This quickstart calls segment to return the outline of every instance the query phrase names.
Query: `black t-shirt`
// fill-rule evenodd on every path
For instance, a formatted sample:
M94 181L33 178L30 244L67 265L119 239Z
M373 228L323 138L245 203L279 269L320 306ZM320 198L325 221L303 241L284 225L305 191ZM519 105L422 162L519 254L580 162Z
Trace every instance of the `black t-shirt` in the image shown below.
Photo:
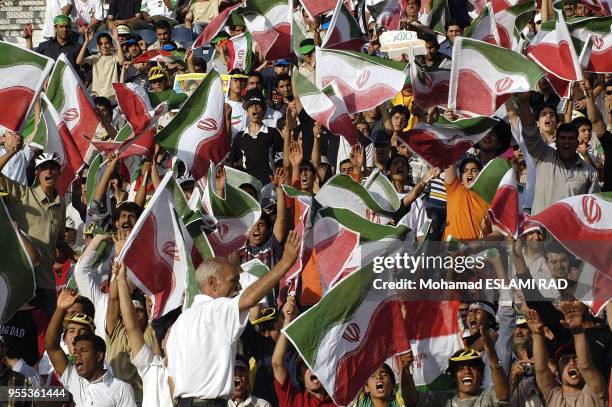
M604 182L602 192L612 191L612 133L606 131L603 136L600 140L606 159L604 162Z
M247 131L239 132L236 136L232 145L231 154L231 161L236 165L244 167L247 173L260 180L264 186L269 183L272 172L272 163L277 159L282 158L283 146L283 140L279 131L274 128L263 126L255 137L250 135Z
M140 13L141 5L141 0L110 0L109 9L108 15L112 15L115 20L124 20L132 18L138 13Z
M81 46L78 42L78 34L75 39L73 35L64 45L60 45L55 38L40 43L34 51L40 54L56 60L63 52L75 70L79 71L79 67L76 62ZM85 55L88 55L87 50Z

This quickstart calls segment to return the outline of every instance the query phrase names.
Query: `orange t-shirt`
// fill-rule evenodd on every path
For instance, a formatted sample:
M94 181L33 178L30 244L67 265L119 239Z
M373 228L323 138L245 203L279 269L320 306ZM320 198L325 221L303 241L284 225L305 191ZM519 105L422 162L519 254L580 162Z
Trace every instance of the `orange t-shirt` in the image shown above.
M482 237L490 233L491 229L487 214L489 206L478 194L466 188L457 178L452 184L445 184L447 195L447 211L446 226L443 237L444 241L449 235L456 239L463 240L474 240Z

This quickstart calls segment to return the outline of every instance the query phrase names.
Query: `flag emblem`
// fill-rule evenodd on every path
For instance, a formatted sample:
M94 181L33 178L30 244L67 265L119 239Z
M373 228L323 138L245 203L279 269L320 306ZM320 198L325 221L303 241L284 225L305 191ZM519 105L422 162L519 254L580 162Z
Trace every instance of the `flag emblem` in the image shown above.
M582 199L582 207L585 218L589 224L597 223L601 218L601 208L597 202L596 198L590 195L585 195Z
M62 116L62 117L65 122L68 122L79 119L79 113L77 109L75 108L70 108L66 110Z
M509 89L512 85L513 84L513 80L511 78L507 77L498 80L495 85L496 91L498 93L502 93Z
M592 36L592 40L593 46L597 49L603 48L602 47L604 42L601 36L595 35Z
M198 128L205 131L215 131L218 129L218 125L216 120L212 118L207 118L199 121L197 125Z
M163 253L177 261L181 259L179 255L177 246L175 242L173 241L166 241L168 242L164 243L162 249Z
M348 325L342 335L342 338L350 342L355 342L359 341L360 335L360 329L357 323L353 322Z
M371 73L369 69L364 69L361 73L357 79L357 84L358 88L362 88L367 82L369 79Z

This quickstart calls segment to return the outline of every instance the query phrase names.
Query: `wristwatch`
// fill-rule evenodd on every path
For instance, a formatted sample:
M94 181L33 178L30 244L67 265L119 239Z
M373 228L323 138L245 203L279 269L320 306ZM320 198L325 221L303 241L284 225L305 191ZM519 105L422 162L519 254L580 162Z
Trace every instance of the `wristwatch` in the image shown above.
M578 326L580 327L576 327L570 328L570 331L572 335L576 335L581 334L585 332L585 330L583 326Z
M502 368L502 364L500 360L498 358L497 361L491 363L491 368L496 369L500 369Z

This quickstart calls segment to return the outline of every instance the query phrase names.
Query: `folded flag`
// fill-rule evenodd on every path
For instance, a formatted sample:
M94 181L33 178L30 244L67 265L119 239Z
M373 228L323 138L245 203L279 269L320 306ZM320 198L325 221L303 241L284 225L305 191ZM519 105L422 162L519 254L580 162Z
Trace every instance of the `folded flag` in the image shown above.
M612 52L612 34L610 28L612 24L612 17L590 17L574 19L566 23L570 31L575 49L578 52L584 48L589 37L591 37L592 43L588 60L588 64L585 69L587 71L601 73L607 73L612 72L612 59L610 56Z
M0 325L7 321L25 304L35 296L35 288L34 269L23 243L23 237L13 223L12 220L3 200L0 200L0 231L2 231L0 239L3 250L7 251L0 261Z
M501 45L502 41L501 41L492 7L492 3L487 3L476 19L473 20L469 27L465 29L463 36L469 38L482 41L494 45ZM505 39L505 42L509 42L509 39Z
M10 108L4 108L0 113L0 125L19 133L26 122L27 117L33 106L54 64L53 60L37 53L6 42L0 41L0 87L0 99L2 106L10 106Z
M259 46L261 56L266 60L271 61L289 57L291 46L291 25L292 11L287 0L248 0L245 7L241 7L237 12L243 15L247 28Z
M171 121L155 137L155 141L163 148L176 156L179 160L183 161L190 172L197 179L206 176L210 163L219 163L229 151L230 143L229 137L226 133L224 106L225 101L222 82L219 73L215 70L207 74L205 78Z
M383 0L367 7L371 15L376 21L376 23L381 25L390 30L398 30L400 27L400 16L404 15L407 5L407 0Z
M252 41L252 37L250 33L247 32L242 34L232 37L225 41L225 46L228 52L228 70L236 69L240 69L246 72L251 72L252 56L252 49L253 45Z
M492 7L495 17L497 33L500 41L499 45L505 48L511 49L517 52L522 52L521 47L523 40L521 35L528 23L534 16L536 12L535 3L529 2L513 5L509 7L501 9L497 9L495 5L501 2L493 2Z
M352 146L358 141L358 133L349 115L345 104L341 97L338 97L338 91L335 82L330 83L324 90L320 90L306 77L294 69L293 76L295 78L296 92L304 109L313 120L319 122L333 134L344 136Z
M485 201L490 205L492 202L504 177L512 167L508 161L500 157L492 160L482 169L470 187L470 189L478 194Z
M437 106L446 107L448 101L448 97L450 81L450 70L445 69L425 67L421 66L416 63L411 63L410 68L411 81L414 97L417 105L425 109Z
M537 83L545 74L537 65L523 56L510 50L467 38L459 37L454 40L448 107L459 112L475 115L491 116L513 93L535 90Z
M420 156L433 167L443 168L458 161L468 150L488 133L496 125L496 120L491 118L482 116L452 121L442 117L434 124L419 123L412 129L400 135L400 141L406 144L412 151Z
M179 216L189 209L182 191L173 178L172 172L167 172L127 239L123 248L117 256L117 261L123 261L128 269L128 276L140 289L153 298L153 318L158 318L182 305L189 268L193 268L188 250L183 237L188 234Z
M336 5L336 0L300 0L300 2L306 10L310 17L316 17L333 9Z
M345 50L360 51L365 42L366 42L362 35L359 25L349 10L344 3L344 0L338 0L328 29L322 44L322 48L340 49Z
M131 64L147 63L152 62L166 62L167 58L172 58L175 56L171 52L160 49L154 49L146 52L140 55L131 61Z
M74 141L78 148L81 156L85 157L89 148L92 139L97 129L100 124L100 120L93 102L81 80L63 52L58 58L54 68L49 79L46 95L60 115L74 139Z
M317 86L321 89L330 83L335 81L348 109L348 113L356 113L371 109L392 98L401 91L405 83L407 74L405 72L408 64L384 59L357 52L316 48L316 74Z
M577 298L583 301L589 301L594 315L598 315L603 309L605 305L612 297L612 253L609 249L609 245L612 240L612 219L605 214L612 213L612 193L607 193L596 194L576 195L559 201L536 215L529 218L530 221L538 223L544 227L569 251L595 269L588 282L590 289L583 298ZM584 282L585 278L580 278Z
M491 222L495 225L507 236L511 236L515 239L518 239L519 223L519 198L516 179L516 175L514 169L510 168L503 177L491 202L488 212Z
M192 46L194 48L200 48L205 45L209 44L210 42L219 32L225 25L231 13L243 4L239 2L235 4L225 8L214 18L206 26L194 42Z
M558 16L557 20L550 22L553 27L546 27L546 24L541 28L525 50L525 55L534 61L544 69L562 79L569 81L574 81L583 80L582 71L578 61L578 57L565 22L562 11L556 9Z

